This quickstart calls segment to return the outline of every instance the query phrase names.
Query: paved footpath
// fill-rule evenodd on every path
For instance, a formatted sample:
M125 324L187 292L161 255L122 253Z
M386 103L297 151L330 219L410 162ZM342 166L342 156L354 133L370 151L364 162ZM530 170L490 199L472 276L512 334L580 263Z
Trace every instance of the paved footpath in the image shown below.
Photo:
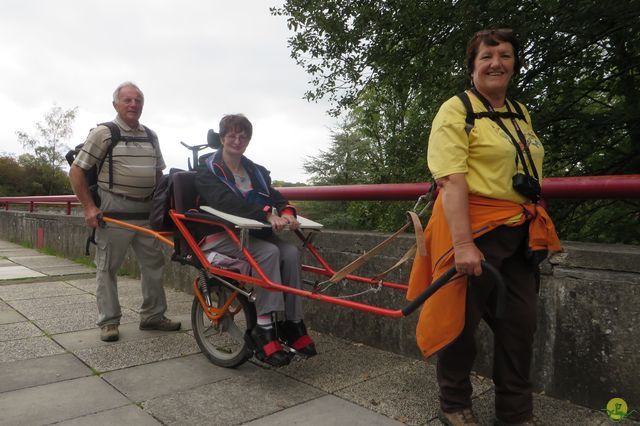
M161 424L200 425L402 425L437 424L437 390L434 367L428 363L313 332L319 351L319 356L278 369L271 369L260 363L248 362L236 369L224 369L209 363L197 347L190 326L191 295L167 289L168 316L182 321L183 329L179 332L139 331L138 311L141 301L139 281L126 278L120 279L119 292L123 313L119 342L101 343L95 323L96 315L94 270L66 260L0 240L0 425L154 425ZM535 408L538 415L549 425L587 425L608 424L607 416L603 413L540 395L535 395ZM474 407L483 425L493 423L493 388L490 380L474 377Z

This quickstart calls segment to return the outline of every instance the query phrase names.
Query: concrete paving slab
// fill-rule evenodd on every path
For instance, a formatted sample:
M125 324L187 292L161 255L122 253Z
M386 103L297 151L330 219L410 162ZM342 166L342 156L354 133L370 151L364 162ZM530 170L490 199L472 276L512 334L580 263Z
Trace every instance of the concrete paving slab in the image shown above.
M38 253L37 255L19 256L13 256L9 257L10 260L21 265L31 268L35 268L45 266L52 266L71 265L76 264L73 262L65 258L42 254Z
M80 290L63 282L53 282L25 283L6 285L0 286L0 297L6 302L10 302L15 300L51 298L70 295L85 294ZM71 303L66 302L62 299L57 299L54 303ZM46 301L42 302L35 303L46 303Z
M48 337L34 337L24 339L0 342L0 363L12 362L13 361L30 359L64 353L63 349Z
M98 426L131 425L140 426L150 426L161 425L154 418L135 405L130 405L80 417L70 420L63 421L55 424L59 426L87 426L85 425Z
M114 342L107 346L81 349L76 351L76 355L88 365L100 372L105 372L114 370L187 355L200 352L193 337L182 332L175 332L172 334L126 342Z
M344 346L339 350L326 353L321 353L315 357L298 362L293 362L285 367L277 369L278 373L286 375L309 384L330 393L373 378L394 370L403 365L409 365L413 360L394 354L361 345L349 344Z
M60 317L75 316L79 313L96 317L98 310L95 295L86 294L77 294L69 297L73 298L78 302L74 303L66 295L60 298L56 297L47 297L39 299L30 299L14 300L9 302L14 309L29 319L38 319ZM59 299L60 303L56 303Z
M327 395L265 417L243 424L247 426L264 426L295 425L308 425L341 426L345 425L356 426L370 426L402 425L403 423L390 418L365 409L361 407L331 395Z
M612 424L605 412L601 412L575 405L565 401L555 399L542 395L534 395L534 412L545 424L563 426L577 424L589 426ZM627 419L620 424L627 426L639 426L640 422ZM606 401L603 401L603 410L606 405Z
M144 403L144 409L163 423L168 425L183 424L216 424L223 425L240 424L263 417L324 395L324 393L312 387L269 370L257 369L250 375L237 375L226 380L198 387L191 390L149 400Z
M338 351L345 347L350 347L354 345L354 343L338 337L333 336L329 334L319 333L308 327L307 328L310 335L313 339L316 344L316 348L319 354L324 354L329 352Z
M423 424L436 417L439 408L438 391L435 367L423 361L416 360L411 363L404 365L393 371L335 392L335 395L371 410L411 425L418 425ZM492 389L492 385L490 380L473 376L472 381L474 389L473 397L476 397Z
M101 377L133 401L140 402L161 396L168 395L230 378L239 374L246 374L254 371L258 368L248 362L236 369L229 369L216 366L208 361L204 355L200 354L186 356L106 373Z
M0 370L0 393L10 391L83 377L92 375L92 371L81 362L74 355L67 353L51 356L27 360L20 360L8 363L2 364Z
M14 266L4 266L0 267L0 280L10 280L27 278L42 277L46 275L41 273L19 265Z
M42 273L49 276L65 276L69 275L90 274L95 274L96 271L95 268L86 267L86 266L78 264L74 264L70 265L61 266L39 267L31 268Z
M165 314L168 317L172 319L177 318L178 316L182 317L186 315L189 317L189 323L190 321L190 314L192 306L193 301L191 300L189 301L168 301L168 306L167 310Z
M53 334L51 337L67 350L74 351L81 349L103 346L110 346L115 343L109 342L104 342L99 339L99 330L95 324L95 318L91 326L84 329L79 328L73 331L57 334ZM131 311L123 311L123 315L119 329L119 338L118 343L141 340L147 338L173 334L176 332L150 331L139 330L139 315ZM190 315L184 315L171 318L182 322L182 331L191 330ZM36 323L40 325L43 320L37 320ZM127 318L131 319L126 323L122 322ZM193 339L193 335L189 334ZM126 316L124 312L127 312Z
M36 254L31 254L27 256L11 256L10 259L14 262L18 263L22 265L32 267L30 266L50 265L71 263L70 259L65 259L64 257L60 257L52 256L48 254L43 254L36 250L34 250Z
M51 302L43 302L39 299L34 299L11 302L20 312L32 319L56 318L55 317L63 318L81 315L91 316L95 319L97 315L97 305L94 297L90 296L81 298L85 300L80 303L62 303L58 304Z
M41 255L41 253L36 250L32 249L24 248L18 245L13 246L15 247L0 248L0 256L10 259L14 257L18 257L35 256Z
M0 267L8 266L12 266L16 265L16 264L8 259L4 258L5 257L0 257Z
M90 278L85 278L74 280L65 280L66 283L74 287L84 291L95 295L96 289L96 280L94 276Z
M129 404L128 400L118 392L98 377L93 376L28 388L0 394L0 410L3 414L1 421L5 424L36 425L49 424L112 408L121 407Z
M13 300L8 302L12 307L30 319L34 319L47 318L55 315L55 313L62 309L66 309L76 307L82 305L95 305L96 301L95 296L84 293L68 296L57 296L34 299L35 298L17 300Z
M599 426L611 424L605 413L578 406L569 402L558 400L541 395L533 394L534 414L541 420L544 425L551 426L565 426L570 425ZM490 390L478 398L473 401L475 414L478 418L480 425L487 426L493 425L495 420L495 415L494 404L495 400L493 390ZM631 426L639 426L640 422L635 422L632 420L626 420L623 424ZM440 425L441 423L436 419L427 424Z
M67 312L66 316L62 316L38 319L34 320L37 325L51 335L53 335L81 330L88 330L93 329L99 332L96 325L97 315L97 308L94 302L88 313L80 312L75 314ZM127 309L122 309L121 323L137 323L139 320L139 315Z
M35 337L44 335L44 332L33 324L27 321L22 322L18 322L10 324L0 324L0 342L5 341L22 339L31 337Z
M19 245L8 241L2 240L0 240L0 249L8 249L17 248L21 248L23 247Z
M12 309L5 309L7 310L0 309L0 324L8 324L20 322L27 321L27 318L26 318L16 311Z

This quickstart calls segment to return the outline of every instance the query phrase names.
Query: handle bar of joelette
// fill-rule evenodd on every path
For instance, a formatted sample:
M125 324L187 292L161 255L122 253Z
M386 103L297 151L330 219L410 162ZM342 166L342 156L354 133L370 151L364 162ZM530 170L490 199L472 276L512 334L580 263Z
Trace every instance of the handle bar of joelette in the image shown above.
M449 283L451 279L457 272L455 267L452 267L444 273L430 285L415 299L404 308L402 310L403 315L407 316L412 313L437 291L445 285ZM507 293L506 286L502 277L498 270L486 261L481 261L483 273L487 272L492 275L498 289L498 296L496 310L496 315L499 319L504 317L506 298Z
M193 146L189 145L186 143L182 141L180 141L180 144L184 146L186 148L193 151L194 150L198 151L204 149L208 148L210 146L207 144L195 145Z

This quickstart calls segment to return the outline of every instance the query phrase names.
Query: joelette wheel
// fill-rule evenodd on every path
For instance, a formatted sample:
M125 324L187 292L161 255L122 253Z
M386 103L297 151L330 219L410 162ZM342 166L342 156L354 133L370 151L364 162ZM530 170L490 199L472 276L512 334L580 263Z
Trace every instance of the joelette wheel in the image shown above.
M255 306L248 301L246 297L218 283L209 282L209 294L213 308L222 308L233 296L233 300L217 321L213 321L209 319L198 297L194 297L191 314L192 326L196 341L201 350L212 363L222 367L233 368L242 364L252 357L252 352L248 347L244 338L246 330L256 326L256 315Z

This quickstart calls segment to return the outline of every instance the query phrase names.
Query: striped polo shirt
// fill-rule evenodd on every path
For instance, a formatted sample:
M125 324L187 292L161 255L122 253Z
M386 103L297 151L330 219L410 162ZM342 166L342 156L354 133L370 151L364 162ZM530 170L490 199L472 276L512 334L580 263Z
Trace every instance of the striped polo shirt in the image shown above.
M73 164L87 170L106 158L98 176L98 186L104 190L117 194L140 198L151 196L156 184L156 171L162 171L166 166L159 148L157 136L153 131L151 137L154 143L146 142L131 142L120 141L112 150L113 168L113 187L109 189L109 159L105 152L111 141L111 131L105 126L98 126L89 133L86 141L77 156ZM120 128L122 136L147 137L144 127L140 125L136 128L131 128L118 117L113 121Z

